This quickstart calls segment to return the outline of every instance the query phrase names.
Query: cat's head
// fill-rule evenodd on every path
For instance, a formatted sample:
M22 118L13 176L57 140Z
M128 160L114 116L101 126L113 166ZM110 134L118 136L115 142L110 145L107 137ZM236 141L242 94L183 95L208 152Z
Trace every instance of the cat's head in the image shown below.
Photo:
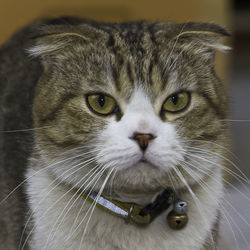
M225 124L222 120L226 118L227 100L224 87L215 75L214 68L214 57L216 49L223 50L228 48L218 42L221 37L228 34L224 29L214 24L198 23L187 23L183 24L138 22L121 24L103 24L87 22L79 25L52 25L43 27L34 47L30 49L32 54L40 57L45 69L37 87L33 111L35 126L44 128L36 131L36 147L46 167L56 176L73 185L98 189L106 182L105 190L111 187L113 191L143 193L156 191L169 186L179 187L194 183L220 167L213 152L221 153L225 135Z

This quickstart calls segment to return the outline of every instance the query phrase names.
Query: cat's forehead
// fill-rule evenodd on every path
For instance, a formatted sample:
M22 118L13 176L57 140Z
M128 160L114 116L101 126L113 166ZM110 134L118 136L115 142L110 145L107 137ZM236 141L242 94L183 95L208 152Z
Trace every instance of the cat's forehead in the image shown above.
M103 92L114 96L118 98L129 99L139 86L143 88L145 93L153 100L162 95L172 94L178 91L189 90L194 87L200 88L201 84L197 85L198 82L206 82L206 86L214 84L210 80L213 70L214 57L215 49L223 47L218 45L218 39L226 32L218 26L210 24L188 23L184 24L162 23L136 22L132 23L117 24L87 23L74 27L70 26L46 27L43 36L38 40L37 45L30 50L31 54L41 56L47 68L51 67L52 70L46 71L50 74L56 72L54 78L54 84L59 85L65 81L69 86L79 88L80 85L85 92ZM57 74L57 69L60 75L60 82Z
M176 46L169 39L169 44L160 45L152 39L152 33L148 30L139 29L136 25L134 30L124 28L123 30L108 33L108 38L100 43L93 43L88 49L82 48L84 53L80 53L83 58L76 61L81 61L82 68L84 69L83 75L84 81L84 88L91 92L102 92L117 96L124 99L130 99L134 92L140 88L154 101L160 95L166 92L169 94L191 87L197 82L195 75L191 68L185 66L185 61L179 53L174 50Z
M170 70L167 69L168 65L160 62L155 59L154 55L149 52L139 60L138 57L126 54L119 53L119 55L114 55L108 52L100 58L98 63L91 60L84 63L88 64L89 71L84 73L83 77L82 86L85 91L94 92L100 92L109 94L115 97L129 101L134 93L139 89L145 93L151 100L153 102L161 96L165 97L168 95L185 90L192 90L197 88L197 83L198 81L195 73L191 69L179 66L180 67L175 67ZM168 61L164 63L168 64Z

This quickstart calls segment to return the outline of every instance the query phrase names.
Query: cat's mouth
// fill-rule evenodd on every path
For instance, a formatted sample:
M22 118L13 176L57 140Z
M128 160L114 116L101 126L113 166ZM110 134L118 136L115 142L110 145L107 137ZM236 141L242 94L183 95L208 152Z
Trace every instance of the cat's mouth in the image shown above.
M143 156L142 157L138 162L139 163L149 163L147 159Z
M134 167L138 168L136 167L141 168L149 168L147 167L152 168L158 168L158 167L148 160L143 156L141 158L134 166Z

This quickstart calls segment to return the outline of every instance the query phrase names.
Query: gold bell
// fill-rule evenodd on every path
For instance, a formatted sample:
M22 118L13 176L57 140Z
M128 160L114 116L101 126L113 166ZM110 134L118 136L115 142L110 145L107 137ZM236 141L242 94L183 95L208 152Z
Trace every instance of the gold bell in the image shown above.
M186 225L188 221L188 217L186 213L180 214L179 214L174 210L173 210L168 214L167 218L167 222L170 228L177 230L183 229Z

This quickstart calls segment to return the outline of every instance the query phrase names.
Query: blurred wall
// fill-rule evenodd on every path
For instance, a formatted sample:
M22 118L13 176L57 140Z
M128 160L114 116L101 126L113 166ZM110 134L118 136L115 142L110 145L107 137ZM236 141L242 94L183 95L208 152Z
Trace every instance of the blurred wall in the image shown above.
M230 24L231 8L229 0L154 0L150 1L142 0L59 0L0 0L0 44L4 42L14 31L30 22L33 19L44 17L55 17L69 15L94 19L100 21L117 22L135 20L167 21L182 22L192 21L215 22L230 29ZM218 55L217 60L217 69L219 76L226 80L228 66L226 56Z
M250 44L250 1L242 0L234 0L233 22L234 35L233 37L232 66L230 94L231 99L230 106L231 119L232 119L231 125L233 137L234 152L239 160L235 161L238 167L250 178L250 107Z

